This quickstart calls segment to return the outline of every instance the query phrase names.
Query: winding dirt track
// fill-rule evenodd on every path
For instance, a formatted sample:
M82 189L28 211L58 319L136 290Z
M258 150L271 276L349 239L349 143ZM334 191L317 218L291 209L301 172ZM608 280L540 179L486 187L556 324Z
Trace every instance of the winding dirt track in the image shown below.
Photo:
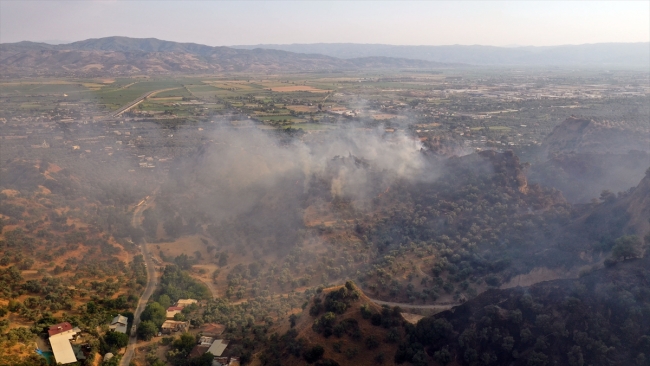
M218 291L217 290L213 283L209 280L206 280L201 278L200 281L206 285L210 291L212 295L212 298L215 299L217 298Z

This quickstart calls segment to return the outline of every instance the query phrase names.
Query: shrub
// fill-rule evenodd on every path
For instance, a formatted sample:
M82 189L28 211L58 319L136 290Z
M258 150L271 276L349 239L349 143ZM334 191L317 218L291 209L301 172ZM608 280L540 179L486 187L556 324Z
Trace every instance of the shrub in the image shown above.
M379 346L379 342L375 336L372 335L367 338L366 337L365 343L366 347L371 350L376 348Z
M377 313L373 314L372 313L371 319L370 317L372 325L376 326L380 326L382 323L382 315Z
M366 319L370 319L372 315L372 312L370 306L366 304L365 304L361 306L360 310L363 318Z
M633 234L629 236L623 236L617 239L616 239L614 247L612 249L612 258L616 260L623 260L637 257L641 256L642 252L641 244L641 239Z
M444 366L451 362L451 355L447 348L443 348L435 352L433 357L435 361Z
M315 345L307 350L303 353L303 358L310 364L315 362L322 358L322 357L324 353L324 349L323 347L319 345Z

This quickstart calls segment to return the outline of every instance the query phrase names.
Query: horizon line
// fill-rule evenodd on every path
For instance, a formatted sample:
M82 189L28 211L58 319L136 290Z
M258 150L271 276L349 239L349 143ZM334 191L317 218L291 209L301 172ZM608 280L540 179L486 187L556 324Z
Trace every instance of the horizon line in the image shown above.
M650 43L650 41L626 42L598 42L588 43L547 45L543 46L529 45L502 45L476 44L403 44L377 43L347 42L324 42L302 43L267 43L245 44L212 45L188 41L173 41L152 37L136 37L115 35L112 36L89 38L73 41L62 41L59 43L54 43L53 40L44 40L38 41L28 40L24 40L13 42L1 42L0 44L12 44L24 42L39 43L57 46L66 45L89 40L98 40L110 38L126 38L139 40L152 39L166 42L181 43L186 43L206 46L211 47L240 47L263 46L286 46L319 45L365 45L382 46L405 47L442 47L459 46L470 47L474 46L504 48L539 48L556 47L577 46L607 44L639 44Z

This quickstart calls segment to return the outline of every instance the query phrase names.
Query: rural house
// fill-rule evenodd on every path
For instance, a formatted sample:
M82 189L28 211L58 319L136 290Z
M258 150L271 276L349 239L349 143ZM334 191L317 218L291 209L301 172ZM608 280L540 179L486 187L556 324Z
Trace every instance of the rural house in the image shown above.
M80 329L76 327L74 329L69 322L63 322L52 326L48 329L49 341L57 364L69 364L77 361L77 357L69 340L75 339L80 332Z
M204 324L200 329L200 331L203 336L212 337L214 338L220 336L225 330L225 325L213 323L207 323L209 324Z
M167 320L162 324L161 328L161 332L164 334L170 334L173 332L181 331L186 330L189 326L189 322L177 321L171 320Z
M176 307L180 307L181 309L189 305L198 303L198 301L194 299L179 299L176 304Z
M126 334L127 330L128 321L127 317L118 314L111 322L110 326L109 324L109 329L120 333Z
M166 319L171 320L173 320L176 314L180 314L183 309L182 307L174 306L167 308L166 313Z

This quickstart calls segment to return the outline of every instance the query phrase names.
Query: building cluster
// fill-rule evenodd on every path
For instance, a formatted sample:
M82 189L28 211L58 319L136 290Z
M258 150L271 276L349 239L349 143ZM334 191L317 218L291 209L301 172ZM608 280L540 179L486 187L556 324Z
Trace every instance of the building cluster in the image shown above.
M54 358L55 363L63 365L85 360L90 349L81 337L82 331L77 327L73 327L68 321L50 326L48 332L49 347ZM229 340L221 338L226 326L219 324L209 323L202 326L199 331L201 336L197 344L192 350L188 357L193 358L201 356L208 352L215 357L211 366L239 366L240 358L224 356L225 351L229 345ZM163 323L160 335L174 332L185 331L189 330L189 322L173 320L174 316L182 311L186 307L198 302L194 299L179 299L177 303L167 309L167 320ZM128 326L128 317L118 314L111 321L108 327L109 332L116 332L127 334ZM110 352L104 355L103 361L105 362L116 356ZM50 351L46 345L37 351L42 354Z
M73 327L69 321L51 325L48 329L48 341L50 350L47 349L47 345L38 348L46 348L43 350L39 350L41 355L45 352L51 352L56 363L63 365L85 360L90 348L87 340L83 339L81 330L77 327ZM128 321L127 317L118 314L110 323L108 330L125 334L127 333ZM107 354L109 360L113 355Z
M161 334L170 334L173 332L184 331L189 328L189 322L183 321L178 319L177 315L182 314L182 310L187 306L192 304L196 304L198 301L194 299L180 299L173 305L166 309L166 321L162 324L161 329Z
M237 357L227 357L223 356L224 352L227 348L230 341L220 338L225 329L225 326L220 324L205 324L201 329L202 336L200 338L197 345L193 348L189 355L189 358L193 358L201 356L208 352L214 356L214 360L211 366L240 366L240 359Z

